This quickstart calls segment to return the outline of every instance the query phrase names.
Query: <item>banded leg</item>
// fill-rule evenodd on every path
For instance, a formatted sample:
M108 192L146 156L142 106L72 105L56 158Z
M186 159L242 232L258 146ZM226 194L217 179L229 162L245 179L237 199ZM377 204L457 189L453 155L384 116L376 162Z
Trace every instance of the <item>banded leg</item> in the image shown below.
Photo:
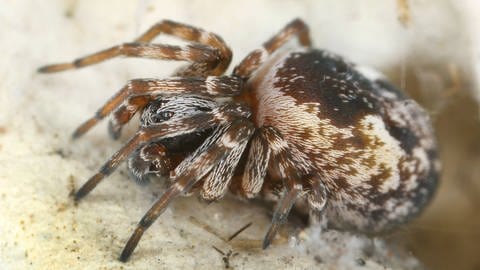
M262 127L257 129L256 133L251 141L248 155L247 164L246 162L244 173L242 177L241 188L243 195L248 198L253 198L261 191L267 172L268 165L270 160L270 153L271 153L265 133L268 128Z
M298 197L302 196L303 188L299 178L294 178L288 177L287 181L291 187L287 189L285 193L277 204L276 209L275 209L270 227L265 236L262 247L265 249L269 246L281 225L282 225L286 222L291 209Z
M188 192L193 185L210 171L217 164L239 145L246 143L253 133L255 128L249 120L241 118L232 123L223 135L217 139L214 143L207 147L203 146L199 147L196 152L191 155L196 157L192 160L183 161L190 163L179 167L188 169L181 171L177 171L173 179L175 181L154 204L141 220L137 227L125 246L121 254L120 260L126 262L134 250L143 234L163 212L173 199L186 192ZM210 144L209 139L204 144Z
M234 69L233 74L241 77L245 79L249 78L254 71L272 54L293 38L297 38L302 46L307 47L311 47L311 41L308 26L300 19L295 19L284 27L283 29L266 42L264 43L262 48L253 51L246 56Z
M199 63L212 63L208 67L210 71L202 71L210 75L220 75L226 70L231 60L232 55L231 51L220 37L214 34L195 27L166 20L156 24L139 37L133 42L120 45L80 58L70 63L64 63L45 66L40 68L38 71L44 73L56 72L83 67L89 65L95 64L118 56L142 57L171 60L184 60ZM184 47L163 45L149 44L153 39L161 33L169 34L187 41L198 43Z
M315 214L319 214L325 207L327 202L327 190L325 186L319 176L315 174L308 178L306 182L308 182L310 186L310 188L306 195L309 206L309 209L315 213Z
M201 63L206 63L212 66L216 66L219 60L218 50L202 45L196 44L188 45L184 47L158 44L132 43L124 43L90 55L79 58L69 63L63 63L44 66L38 69L38 72L43 73L47 73L58 72L72 69L76 69L87 66L96 64L120 56L128 57L147 58L155 59L185 61Z
M202 198L208 201L213 201L217 200L221 198L225 195L232 180L235 170L249 140L246 140L242 143L240 143L230 151L230 153L215 166L209 174L205 177L201 191Z
M147 127L143 127L117 152L102 166L98 173L94 175L79 189L75 195L75 200L79 200L88 194L92 190L107 176L114 171L123 160L138 148L152 141L159 141L163 139L205 130L219 124L227 123L239 117L249 117L250 112L247 108L234 104L228 103L209 112L196 114L192 116L172 121L168 121Z
M162 33L171 35L182 39L188 41L196 42L217 49L220 53L220 57L221 59L215 69L211 71L210 75L219 75L224 73L230 63L232 58L232 53L230 49L223 40L222 38L215 34L202 29L168 20L164 20L156 24L135 40L137 42L150 42L157 36Z
M257 130L257 134L252 140L249 154L242 181L242 190L247 197L253 197L261 191L268 168L270 179L274 181L283 180L286 191L278 203L274 213L271 225L264 239L263 246L264 249L269 246L280 226L286 222L290 211L295 202L299 197L304 195L304 187L301 180L305 180L309 185L309 190L307 193L307 200L311 210L319 214L326 204L327 196L326 189L317 174L309 176L304 168L297 168L291 156L287 142L283 139L279 131L272 127L263 127Z
M264 239L263 244L264 249L268 247L282 224L286 222L291 209L298 197L303 196L303 186L301 181L303 176L305 173L295 166L295 163L291 157L289 148L287 143L283 138L278 130L272 127L267 127L264 132L265 138L271 150L271 156L268 169L270 178L283 180L285 189L284 193L277 205L273 215L271 225Z
M166 95L195 94L210 97L224 97L233 96L239 94L243 87L243 83L241 79L233 76L210 76L206 78L173 78L161 80L162 79L136 79L129 82L98 110L94 116L83 123L73 133L73 138L77 138L81 136L94 126L105 117L114 111L113 123L110 124L110 132L114 138L119 136L121 126L128 122L136 112L144 108L146 104L157 96Z

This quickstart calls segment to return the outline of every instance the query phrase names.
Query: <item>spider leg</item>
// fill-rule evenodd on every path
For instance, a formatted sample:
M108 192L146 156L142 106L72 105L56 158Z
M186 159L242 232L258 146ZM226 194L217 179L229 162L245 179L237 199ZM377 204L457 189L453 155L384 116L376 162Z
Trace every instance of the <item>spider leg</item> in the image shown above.
M108 123L108 132L111 138L115 140L120 137L123 126L128 123L135 114L140 111L147 106L149 102L153 100L152 96L144 95L138 96L133 96L126 99L122 105L115 109ZM72 135L72 138L75 139L81 136L102 119L95 118L99 115L95 115L95 116L89 119L77 128Z
M260 192L263 185L265 176L266 176L271 152L269 146L265 137L265 133L268 128L262 127L257 130L252 139L251 142L247 161L242 179L241 186L242 193L248 198L253 198Z
M209 70L208 74L213 75L219 75L223 73L230 63L232 56L231 51L222 39L218 36L214 34L195 27L166 20L156 24L139 37L133 43L125 43L78 59L70 63L55 64L42 67L37 71L44 73L56 72L83 67L89 65L95 64L118 56L141 57L171 60L183 60L200 63L212 63L207 67L203 67ZM185 40L194 42L195 44L183 47L153 44L149 43L162 32Z
M235 148L233 148L227 156L221 160L219 162L205 178L203 184L201 191L202 198L208 201L214 201L219 199L225 195L230 184L236 168L239 161L243 153L248 142L246 139L243 143L239 143Z
M98 173L92 176L75 194L75 200L79 200L88 194L92 190L107 176L117 168L122 161L139 147L150 142L173 137L180 135L204 130L220 124L227 123L239 117L247 117L251 114L248 108L235 104L227 103L209 112L195 114L195 115L173 121L168 121L142 128L118 151L102 166Z
M150 42L157 36L162 33L171 35L182 39L188 41L196 42L219 50L221 59L215 69L211 71L210 75L221 75L228 67L232 58L232 53L230 49L223 40L222 38L215 34L196 27L172 21L168 20L163 20L153 26L134 41L139 42Z
M263 244L262 246L265 250L270 244L277 232L281 225L286 222L291 209L297 199L302 193L303 189L299 179L291 178L287 178L287 182L293 187L287 190L281 199L278 203L273 215L271 225L264 238Z
M270 178L279 179L283 181L286 190L278 203L274 212L271 225L264 239L263 244L264 249L268 247L282 224L286 222L291 209L298 197L303 196L303 186L301 181L305 173L297 167L291 156L289 147L287 141L285 141L278 130L273 127L265 127L264 132L264 137L269 146L271 153L270 161L268 169Z
M307 200L309 205L309 209L315 213L316 214L320 213L325 207L327 202L327 190L325 186L318 175L314 173L307 181L310 185L310 189L307 193Z
M311 47L311 41L308 26L300 19L295 19L284 27L284 28L270 39L264 43L262 48L253 51L246 56L234 69L233 74L245 78L249 78L254 71L266 60L268 56L272 54L293 38L297 38L302 46L307 47Z
M233 96L239 94L243 88L243 81L237 77L231 76L209 76L205 78L181 78L159 79L139 79L131 80L97 111L95 115L79 126L74 132L72 137L77 138L81 136L94 126L105 117L114 111L113 121L110 125L111 135L115 138L119 136L121 126L128 122L136 112L144 108L146 104L157 96L164 95L181 95L192 94L210 97L224 97Z
M255 128L251 122L243 117L234 121L220 137L212 143L212 140L206 140L204 144L208 146L200 146L192 155L195 158L182 161L189 164L178 167L181 169L176 169L176 173L173 177L174 182L154 204L142 218L134 232L129 239L122 252L120 258L123 262L127 261L131 254L134 250L143 234L163 212L173 199L186 192L199 180L209 172L212 168L236 149L238 149L238 145L246 144L253 133Z
M77 59L70 63L63 63L44 66L38 69L38 72L45 73L58 72L71 69L75 69L99 63L118 56L133 57L147 58L169 60L179 60L202 63L211 63L215 67L219 58L217 50L203 45L197 44L188 45L184 47L158 44L136 43L125 43Z

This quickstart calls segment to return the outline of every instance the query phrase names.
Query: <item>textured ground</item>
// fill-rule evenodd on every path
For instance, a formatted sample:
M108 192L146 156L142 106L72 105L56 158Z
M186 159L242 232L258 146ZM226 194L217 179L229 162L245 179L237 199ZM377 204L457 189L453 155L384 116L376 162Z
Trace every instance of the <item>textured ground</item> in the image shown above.
M480 97L478 89L480 41L475 15L480 11L475 1L420 0L410 1L410 19L404 15L394 1L369 1L368 5L360 1L241 1L146 1L79 1L51 0L47 6L42 0L5 2L0 11L1 52L0 69L0 228L0 269L119 269L225 268L227 260L232 268L292 269L336 268L389 269L419 268L417 258L432 269L475 269L480 263L475 256L480 238L477 229L479 224L480 156L478 109L474 99ZM310 25L316 46L330 49L360 63L373 66L387 73L396 84L406 89L432 112L439 135L445 172L439 194L421 219L384 240L367 238L333 231L321 234L314 228L288 236L288 227L269 250L261 251L260 242L269 222L269 207L228 198L220 202L207 205L193 197L178 199L147 232L129 263L121 264L116 259L134 226L162 189L160 183L141 188L129 180L123 167L104 182L78 206L74 206L68 194L86 180L128 137L112 143L107 136L104 123L73 143L69 137L74 128L93 113L99 105L131 78L167 76L178 64L136 60L116 60L88 69L47 76L35 73L37 66L55 61L64 61L131 39L159 19L166 18L193 24L220 34L235 51L234 64L295 16L301 16ZM249 222L254 224L230 243L222 240ZM212 245L226 254L220 254ZM162 42L172 42L165 37Z

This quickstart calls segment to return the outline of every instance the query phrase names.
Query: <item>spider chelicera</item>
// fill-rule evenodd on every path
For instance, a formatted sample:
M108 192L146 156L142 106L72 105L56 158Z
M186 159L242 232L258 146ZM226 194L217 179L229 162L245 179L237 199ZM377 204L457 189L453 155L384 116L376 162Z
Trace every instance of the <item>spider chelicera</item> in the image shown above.
M328 52L312 48L308 28L302 20L296 18L260 47L247 55L234 69L231 75L223 75L231 61L232 53L220 36L195 27L166 20L156 24L133 42L116 46L67 63L44 66L38 71L45 73L74 69L98 63L119 56L185 61L190 63L175 72L173 77L165 79L135 79L130 81L89 119L74 131L73 137L77 139L108 115L112 115L109 125L110 136L119 138L122 128L137 112L141 112L141 124L134 136L117 152L75 193L75 201L83 198L126 159L131 176L139 182L145 182L150 175L168 176L171 184L143 217L127 243L120 257L122 261L127 261L146 229L160 216L173 199L198 189L205 200L213 201L222 198L228 190L247 198L259 196L278 201L271 224L263 243L264 249L270 244L280 225L285 222L293 205L297 202L312 214L326 218L330 226L374 233L384 231L406 222L418 214L430 198L436 186L439 168L435 140L428 116L418 105L384 80L363 75L359 68ZM151 43L158 34L168 34L191 43L185 47Z

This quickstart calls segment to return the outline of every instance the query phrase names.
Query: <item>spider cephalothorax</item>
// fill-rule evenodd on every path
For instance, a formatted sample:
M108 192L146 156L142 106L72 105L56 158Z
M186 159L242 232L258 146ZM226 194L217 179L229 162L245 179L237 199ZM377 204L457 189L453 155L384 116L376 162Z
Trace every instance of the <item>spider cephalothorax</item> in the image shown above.
M194 27L170 21L163 21L154 26L132 43L126 43L68 63L42 67L39 72L54 72L91 65L117 56L124 56L187 61L191 63L175 73L175 77L164 79L136 79L129 82L92 117L77 129L73 136L78 138L107 115L113 114L108 128L113 138L119 137L122 126L128 122L136 112L142 112L140 129L108 162L77 191L75 199L80 200L126 159L133 178L140 182L145 182L150 174L168 176L172 184L144 216L123 250L120 260L124 261L128 259L144 232L176 196L188 194L197 187L205 200L219 200L230 188L234 193L250 198L260 196L278 201L271 226L264 240L264 248L268 246L280 225L285 221L294 203L300 199L310 213L326 218L330 226L372 233L382 232L406 222L418 214L430 199L437 185L439 167L435 140L429 118L420 106L382 79L363 75L359 68L326 51L311 48L308 29L302 21L296 19L242 61L229 76L223 75L231 60L231 52L222 39L216 35ZM193 43L185 47L151 44L152 39L161 33L170 34ZM295 38L299 41L294 47L284 45Z

